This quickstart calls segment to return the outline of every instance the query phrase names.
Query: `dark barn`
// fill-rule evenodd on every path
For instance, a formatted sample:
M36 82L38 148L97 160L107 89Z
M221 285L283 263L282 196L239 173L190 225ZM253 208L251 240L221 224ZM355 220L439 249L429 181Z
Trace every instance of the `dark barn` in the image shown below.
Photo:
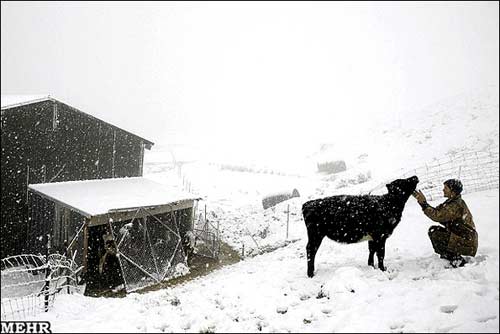
M142 176L144 149L150 149L154 143L110 124L48 96L2 96L1 117L1 257L19 254L27 250L27 236L29 223L28 192L28 184Z

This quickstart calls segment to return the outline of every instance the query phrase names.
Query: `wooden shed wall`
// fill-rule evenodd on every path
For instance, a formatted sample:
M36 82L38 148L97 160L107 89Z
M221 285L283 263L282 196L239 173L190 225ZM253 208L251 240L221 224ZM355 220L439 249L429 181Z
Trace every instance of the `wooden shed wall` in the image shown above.
M65 104L50 100L2 110L1 123L1 243L1 257L22 253L26 248L28 216L28 184L79 180L142 176L143 153L145 144L143 139L77 110Z
M47 235L53 235L53 223L55 219L55 204L51 201L39 195L30 192L28 196L28 202L30 203L28 217L27 236L25 237L28 241L26 247L26 252L34 254L45 254L47 247Z

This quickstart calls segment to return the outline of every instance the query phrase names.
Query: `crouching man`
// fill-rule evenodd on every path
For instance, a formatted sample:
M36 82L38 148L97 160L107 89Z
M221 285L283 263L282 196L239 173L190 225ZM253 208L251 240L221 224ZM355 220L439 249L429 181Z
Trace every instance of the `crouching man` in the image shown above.
M428 204L425 195L419 190L415 191L413 195L421 206L424 214L432 220L444 226L430 226L428 234L435 252L443 258L448 259L453 267L462 267L466 262L462 256L475 256L478 245L478 235L476 231L472 216L465 202L461 197L461 193L463 188L462 183L456 179L450 179L444 182L443 194L448 199L443 203L434 208Z

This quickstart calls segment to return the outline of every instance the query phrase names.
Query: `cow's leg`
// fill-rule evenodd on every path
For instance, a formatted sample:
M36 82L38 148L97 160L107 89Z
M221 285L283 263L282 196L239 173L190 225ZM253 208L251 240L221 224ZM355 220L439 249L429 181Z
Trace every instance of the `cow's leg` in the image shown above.
M375 244L375 242L371 240L369 240L368 243L369 250L368 265L374 267L374 255L376 251Z
M382 239L377 241L376 251L377 255L378 262L378 266L381 271L385 271L386 269L384 266L385 249L385 245L386 239Z
M309 233L308 242L306 247L307 257L307 273L308 277L313 277L314 275L314 265L315 257L323 238L323 236L317 235L313 235L313 233Z

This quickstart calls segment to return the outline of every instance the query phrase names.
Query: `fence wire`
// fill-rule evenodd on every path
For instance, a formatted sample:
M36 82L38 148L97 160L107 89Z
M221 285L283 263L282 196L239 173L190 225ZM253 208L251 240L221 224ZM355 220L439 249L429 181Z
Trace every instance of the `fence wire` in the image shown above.
M2 321L7 320L26 319L25 318L50 309L53 305L55 296L60 293L72 293L78 290L76 278L76 266L73 261L60 254L52 254L47 257L42 255L25 254L8 257L1 260L1 317Z
M419 167L406 172L398 178L406 178L415 175L419 176L419 181L418 189L422 190L429 200L435 200L443 197L443 182L448 179L452 178L456 178L460 179L463 185L463 194L486 190L499 188L499 154L498 147L487 151L464 152L457 154L452 154ZM378 193L385 189L386 182L384 182L371 190L370 193Z
M131 221L112 223L113 233L117 239L117 245L125 286L128 292L174 277L187 266L186 258L182 245L182 241L177 220L174 213L165 213L167 214L153 215L138 219L134 217Z
M218 231L218 227L215 227L200 214L198 219L194 227L193 231L195 238L195 251L197 255L218 259L220 251L220 240Z

